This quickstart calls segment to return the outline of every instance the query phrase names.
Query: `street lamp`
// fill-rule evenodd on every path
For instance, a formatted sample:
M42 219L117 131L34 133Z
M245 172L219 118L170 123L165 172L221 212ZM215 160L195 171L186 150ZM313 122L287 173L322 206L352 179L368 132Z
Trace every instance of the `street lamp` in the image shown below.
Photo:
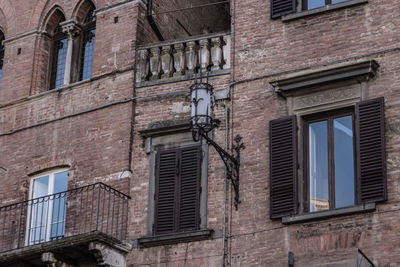
M237 135L234 140L236 144L232 148L233 153L231 154L226 151L208 136L208 133L218 126L217 120L214 119L213 110L214 105L213 86L208 83L208 77L206 82L203 82L200 72L200 82L196 79L194 84L190 87L191 103L191 117L190 121L193 139L196 142L203 138L206 140L207 144L212 145L217 151L221 157L226 167L227 173L227 179L231 180L235 195L234 202L235 208L237 209L240 202L239 197L239 178L240 156L240 150L245 148L244 147L241 136Z

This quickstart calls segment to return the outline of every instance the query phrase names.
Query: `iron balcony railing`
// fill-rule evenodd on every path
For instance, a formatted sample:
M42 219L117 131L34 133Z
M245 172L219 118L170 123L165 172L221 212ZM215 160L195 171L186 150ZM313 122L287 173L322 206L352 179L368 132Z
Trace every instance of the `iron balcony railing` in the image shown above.
M6 206L0 208L0 252L3 252L24 247L52 241L68 237L76 236L94 231L98 231L120 240L125 240L127 232L127 216L129 196L118 191L102 183L94 184L53 194Z

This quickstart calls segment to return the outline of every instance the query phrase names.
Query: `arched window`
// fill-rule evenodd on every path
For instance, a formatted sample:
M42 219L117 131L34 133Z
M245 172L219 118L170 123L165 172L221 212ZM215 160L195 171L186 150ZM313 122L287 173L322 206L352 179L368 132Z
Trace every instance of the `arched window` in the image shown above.
M92 78L92 69L93 55L95 39L96 25L96 17L94 16L94 12L95 8L92 4L89 10L84 21L82 29L83 30L82 35L82 44L80 64L79 80L84 80Z
M5 48L4 47L3 42L5 39L4 35L0 30L0 87L1 87L3 72L4 55Z
M51 89L59 88L64 85L64 78L66 62L67 48L67 35L62 31L61 22L65 21L65 17L61 17L59 20L52 39L53 45L51 60L50 88Z

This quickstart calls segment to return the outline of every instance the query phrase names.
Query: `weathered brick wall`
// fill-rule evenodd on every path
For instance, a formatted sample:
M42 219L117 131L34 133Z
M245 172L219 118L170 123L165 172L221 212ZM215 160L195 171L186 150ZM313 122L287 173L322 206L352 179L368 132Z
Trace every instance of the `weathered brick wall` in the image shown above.
M44 87L48 69L48 63L43 61L40 55L49 52L40 40L43 37L33 34L21 38L18 34L40 29L48 12L55 4L51 1L40 1L35 4L31 1L24 1L26 9L15 6L4 0L1 5L7 4L10 8L2 10L7 18L16 15L17 21L10 19L5 27L6 39L11 39L6 45L3 81L0 91L0 145L1 149L0 166L8 170L0 173L2 185L0 189L1 203L6 204L27 199L29 186L29 174L55 167L69 165L71 187L102 181L128 193L129 178L118 178L122 171L129 171L130 135L132 104L128 102L89 112L89 110L122 100L133 96L133 64L138 2L129 2L109 9L104 7L118 1L96 1L97 8L102 10L97 17L96 41L95 45L92 80L78 83L55 91L49 91ZM79 1L65 1L58 4L65 13L66 19L72 18ZM8 25L16 23L17 31ZM42 125L37 125L51 120L57 121ZM118 23L114 23L115 16L119 17ZM17 49L21 47L21 54L17 55ZM33 14L28 17L25 13ZM6 134L15 130L12 134Z
M239 83L233 87L233 103L228 101L234 121L232 133L242 135L246 148L242 153L240 191L242 203L227 221L231 225L231 253L227 253L232 266L287 266L287 257L289 250L295 254L295 267L354 259L356 247L360 247L380 266L398 266L400 262L399 214L398 205L400 199L398 169L400 165L399 125L400 57L399 39L400 5L397 1L370 0L369 3L286 22L269 19L269 0L234 0L232 4L234 17L232 54L235 63L231 75L217 76L210 80L216 89L226 88L233 79L262 77L257 80ZM154 41L143 15L145 9L134 0L123 5L101 11L97 18L97 31L93 72L96 79L56 91L37 94L46 91L43 87L46 71L37 49L43 49L38 36L32 35L6 43L3 83L0 89L0 166L8 170L0 170L0 206L27 199L29 174L49 168L70 164L70 187L102 181L130 194L128 241L132 242L146 234L149 184L149 157L145 152L144 142L139 132L153 122L187 118L189 114L189 99L187 93L147 98L112 106L5 135L3 133L80 112L134 96L145 96L188 89L192 81L134 88L133 64L136 39ZM269 82L286 76L280 73L310 66L310 71L320 70L323 66L313 66L392 48L390 51L371 54L360 59L375 59L380 65L377 77L367 82L367 98L385 96L387 165L388 169L388 201L377 205L377 211L289 225L269 220L269 121L287 115L286 101L274 93ZM218 239L147 248L133 248L128 255L128 266L220 266L223 240ZM14 1L0 1L0 22L7 38L40 28L46 13L55 2L18 0ZM215 150L210 147L207 212L207 227L219 231L223 228L223 186L224 166ZM222 120L221 127L215 131L215 139L220 145L225 145L224 108L220 104L216 109L216 116ZM67 19L71 17L78 1L59 1ZM132 178L117 179L119 173L131 167ZM99 1L95 3L98 9L117 1ZM131 148L131 129L133 113L133 143ZM17 55L17 48L22 48L22 55ZM356 59L348 59L345 63L353 63ZM228 198L228 216L231 208ZM118 23L113 22L118 15Z

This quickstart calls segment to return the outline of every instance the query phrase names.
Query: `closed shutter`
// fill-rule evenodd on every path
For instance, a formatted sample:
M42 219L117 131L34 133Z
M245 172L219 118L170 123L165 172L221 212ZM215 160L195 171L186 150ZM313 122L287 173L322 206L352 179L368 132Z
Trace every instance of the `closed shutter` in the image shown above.
M199 228L199 219L200 221L199 213L200 191L199 193L200 183L200 163L201 149L200 145L195 147L186 148L181 150L180 177L180 188L179 197L180 201L179 206L179 231L186 230L195 230Z
M386 180L386 164L385 149L384 126L384 99L382 98L375 99L359 102L356 106L356 114L357 118L356 123L357 127L357 151L358 155L357 159L358 191L358 202L363 203L368 202L383 201L387 199Z
M296 12L296 0L271 0L270 3L271 17L272 19L281 17L281 16Z
M177 178L176 180L178 161L178 149L160 151L157 156L156 169L155 214L154 226L156 234L166 233L174 231L175 219L175 210L176 196Z
M157 156L156 175L155 210L154 233L159 234L176 232L188 230L195 230L199 229L200 221L200 199L201 157L201 146L192 146L194 147L181 148L159 151Z
M270 121L270 217L273 219L280 218L284 216L295 214L297 210L297 131L296 116L287 117Z

